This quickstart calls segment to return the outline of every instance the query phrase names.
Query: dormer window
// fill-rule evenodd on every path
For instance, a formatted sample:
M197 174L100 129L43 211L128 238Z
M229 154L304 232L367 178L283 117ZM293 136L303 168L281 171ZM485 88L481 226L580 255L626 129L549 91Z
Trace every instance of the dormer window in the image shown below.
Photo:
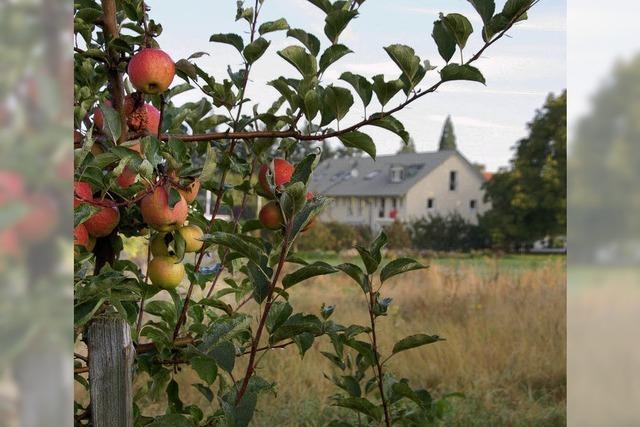
M404 168L400 166L394 166L390 168L391 182L396 183L402 182L404 179Z

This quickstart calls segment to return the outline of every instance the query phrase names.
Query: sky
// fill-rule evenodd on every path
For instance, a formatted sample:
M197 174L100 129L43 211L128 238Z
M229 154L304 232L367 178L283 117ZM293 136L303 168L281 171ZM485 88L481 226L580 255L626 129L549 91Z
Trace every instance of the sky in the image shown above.
M474 82L450 82L396 114L415 141L418 151L436 151L443 123L447 115L452 115L459 150L471 161L484 164L490 172L507 165L513 154L512 148L517 141L527 135L526 125L542 105L550 92L559 93L566 87L566 5L564 0L542 0L529 14L529 20L516 25L507 37L495 42L475 64L486 77L487 86ZM367 0L360 10L360 15L341 36L341 41L354 51L337 62L325 74L322 83L350 87L338 79L342 72L349 71L369 77L383 73L386 79L397 78L400 72L382 48L399 42L414 47L418 56L441 68L444 64L431 37L432 26L439 13L464 13L475 27L464 53L469 58L481 45L481 20L469 3L463 0ZM227 65L237 70L242 64L239 55L231 46L208 42L213 33L233 32L246 35L247 23L234 21L236 1L232 0L183 0L179 2L152 0L146 2L151 9L150 16L163 24L163 32L157 41L176 61L198 51L210 54L194 60L218 80L227 78ZM279 94L266 83L280 75L298 77L297 71L277 55L276 51L298 42L282 31L266 35L272 42L266 54L254 65L246 95L265 109ZM302 28L315 34L322 42L321 52L330 45L323 31L325 14L306 0L265 0L260 17L261 22L285 17L291 28ZM374 138L379 155L396 153L400 146L400 137L381 129L369 127L363 130ZM357 97L352 111L341 122L342 127L360 121L363 111ZM436 70L429 72L421 84L425 87L434 83L439 77ZM193 90L183 95L180 101L199 99L202 95ZM387 109L401 102L403 96L397 96L388 105ZM372 101L367 112L375 111L376 101ZM497 0L497 9L502 8L503 1Z

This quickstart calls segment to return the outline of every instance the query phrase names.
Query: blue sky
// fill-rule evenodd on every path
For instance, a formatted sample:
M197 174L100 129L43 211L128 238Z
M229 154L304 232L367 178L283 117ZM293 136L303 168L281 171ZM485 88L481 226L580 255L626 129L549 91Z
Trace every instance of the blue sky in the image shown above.
M487 86L472 82L451 82L442 87L438 92L424 97L397 115L413 137L419 151L435 150L445 116L452 114L459 149L472 161L486 164L489 171L507 165L512 153L511 148L518 139L526 135L526 124L544 101L549 92L558 92L566 87L566 6L564 0L543 0L531 11L529 21L518 24L509 37L495 43L476 64L487 80ZM335 64L325 73L324 82L347 86L337 79L342 72L347 70L370 77L382 73L388 78L396 78L400 73L381 47L394 43L402 43L414 47L419 56L438 66L444 65L430 36L433 22L440 13L461 12L471 19L474 31L465 51L466 55L472 55L481 44L481 21L471 6L465 0L368 0L361 9L361 14L342 35L341 41L355 51ZM157 42L176 60L187 57L193 52L204 51L210 54L195 61L218 79L225 78L227 65L237 70L242 62L233 47L208 42L211 34L229 32L244 33L247 26L242 22L234 22L236 1L232 0L201 1L183 0L179 2L148 1L152 17L162 23L164 30ZM297 72L274 53L286 46L299 43L294 39L285 37L285 31L266 35L273 42L264 56L253 68L247 96L266 107L278 94L265 83L280 75L297 77ZM323 31L324 13L305 0L265 0L260 19L267 22L284 16L292 27L303 28L316 34L322 42L321 51L329 45ZM400 146L399 137L383 130L367 128L366 132L374 138L380 155L394 153ZM357 101L355 107L343 121L342 126L358 121L363 112ZM439 75L434 70L425 77L423 85L436 81ZM195 90L184 95L185 100L201 97ZM401 101L399 97L390 102L389 107ZM501 9L503 1L497 0L497 7ZM367 111L373 111L375 100Z

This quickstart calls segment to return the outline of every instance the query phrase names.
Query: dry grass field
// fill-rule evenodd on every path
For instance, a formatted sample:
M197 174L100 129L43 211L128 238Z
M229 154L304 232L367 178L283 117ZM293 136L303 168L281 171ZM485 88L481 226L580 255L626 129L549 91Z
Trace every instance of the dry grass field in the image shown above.
M465 399L451 399L452 409L442 426L566 426L566 270L564 256L515 256L498 259L483 257L423 260L431 265L430 269L407 274L387 283L382 293L394 299L389 315L380 319L381 353L388 354L394 342L407 335L424 332L445 337L446 341L405 352L393 358L388 365L397 377L408 377L413 385L428 388L435 396L454 391L464 393ZM262 398L251 426L322 426L335 417L347 415L327 404L327 397L336 391L330 381L324 378L323 373L331 374L331 365L317 350L329 347L328 339L320 338L301 361L295 347L270 351L259 364L259 375L278 383L277 396L267 395ZM298 310L317 314L322 303L335 304L336 310L332 319L342 324L367 323L366 305L360 289L344 275L336 274L312 279L291 289L291 303ZM184 399L198 402L205 409L209 404L190 384L196 373L185 367L175 377L182 385L181 394ZM146 414L162 412L157 402L140 402ZM236 375L241 377L243 366L239 362ZM137 386L142 386L145 380L139 377ZM258 307L247 305L249 311Z

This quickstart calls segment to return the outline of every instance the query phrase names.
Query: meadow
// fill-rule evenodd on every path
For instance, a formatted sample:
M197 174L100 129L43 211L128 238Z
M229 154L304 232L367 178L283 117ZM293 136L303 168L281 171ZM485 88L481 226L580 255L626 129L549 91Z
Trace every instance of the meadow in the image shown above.
M435 397L450 392L462 392L466 397L451 400L451 408L442 426L485 426L566 426L566 258L562 256L521 256L463 256L423 259L431 267L427 270L409 273L385 284L383 292L394 299L388 316L380 321L381 351L388 354L394 342L408 335L422 332L441 335L446 341L405 352L393 358L388 365L397 377L410 378L412 385L427 388ZM332 366L319 352L330 345L327 339L317 339L302 361L295 346L270 351L259 364L259 375L277 383L277 396L267 395L261 399L252 426L322 426L332 419L348 415L327 403L327 397L338 391L322 374L332 375ZM367 323L366 304L359 288L343 275L336 274L312 279L291 289L291 304L298 309L317 314L322 303L337 306L332 319L342 324ZM181 389L182 398L199 400L203 408L209 405L195 389L188 386L196 373L185 367L176 374L176 380L185 384ZM307 254L311 258L333 261L327 254ZM148 402L144 412L152 412L157 403ZM246 311L255 311L256 307L247 303ZM240 376L243 365L236 366Z

